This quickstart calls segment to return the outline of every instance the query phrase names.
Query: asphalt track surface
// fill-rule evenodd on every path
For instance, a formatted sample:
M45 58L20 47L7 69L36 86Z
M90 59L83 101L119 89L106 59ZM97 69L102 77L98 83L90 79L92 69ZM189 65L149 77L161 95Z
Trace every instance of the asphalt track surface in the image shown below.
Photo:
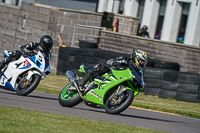
M131 107L126 110L120 114L118 115L112 115L105 113L104 109L98 109L89 107L82 103L72 108L68 108L60 106L58 102L58 95L39 92L33 92L27 96L19 96L15 94L15 92L10 91L3 89L0 88L0 105L3 106L15 107L29 110L33 110L41 112L52 113L64 115L80 117L85 118L107 122L123 124L135 127L143 127L159 131L162 131L170 133L200 133L200 119L193 118L170 114L145 110L132 108Z

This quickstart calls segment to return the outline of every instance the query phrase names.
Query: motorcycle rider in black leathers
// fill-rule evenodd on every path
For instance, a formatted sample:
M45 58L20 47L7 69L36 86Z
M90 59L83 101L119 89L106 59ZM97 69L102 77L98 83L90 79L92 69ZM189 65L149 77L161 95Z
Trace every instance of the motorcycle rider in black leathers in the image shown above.
M30 42L27 44L21 46L20 49L21 50L16 50L11 52L10 54L9 52L9 56L0 62L0 66L1 74L3 73L2 70L2 69L12 61L18 60L21 56L24 53L28 55L29 56L35 56L33 55L37 54L38 50L39 50L44 54L44 58L46 54L47 56L47 53L49 53L53 45L53 39L48 35L44 35L40 38L40 42L39 43L35 42Z
M133 50L133 51L130 56L122 56L118 57L115 59L111 59L106 62L106 65L98 64L93 67L80 81L79 79L79 87L83 90L85 89L84 86L87 80L94 78L105 73L109 71L111 69L108 67L114 67L118 69L126 69L129 65L127 64L132 63L133 65L135 71L136 69L137 75L138 73L140 77L143 77L143 73L139 71L143 68L144 68L147 62L147 55L144 51L135 49L137 50Z

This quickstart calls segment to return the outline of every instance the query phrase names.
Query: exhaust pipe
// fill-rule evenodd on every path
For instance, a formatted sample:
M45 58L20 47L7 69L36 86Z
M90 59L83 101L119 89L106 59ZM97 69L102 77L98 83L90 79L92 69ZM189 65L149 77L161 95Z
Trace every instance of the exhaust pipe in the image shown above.
M69 81L73 83L73 82L76 78L72 71L70 70L66 72L66 76L68 77Z
M83 97L81 92L76 82L75 81L76 77L75 76L71 70L70 70L66 72L66 75L71 83L74 85L80 96L84 101L89 101Z

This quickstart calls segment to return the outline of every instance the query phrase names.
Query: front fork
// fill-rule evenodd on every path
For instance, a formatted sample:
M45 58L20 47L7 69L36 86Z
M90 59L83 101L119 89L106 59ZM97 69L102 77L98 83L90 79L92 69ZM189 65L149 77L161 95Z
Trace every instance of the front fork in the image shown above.
M40 73L36 71L32 71L32 69L30 69L25 73L28 74L24 77L23 77L22 81L23 79L22 83L23 81L22 85L25 86L31 81L31 77L35 74L39 74L40 76Z
M31 69L30 70L29 69L27 73L29 74L26 76L26 80L30 80L30 78L35 74L37 74L42 75L37 71L35 71Z
M123 94L126 90L126 87L123 85L119 85L119 86L116 93L116 98L117 98Z

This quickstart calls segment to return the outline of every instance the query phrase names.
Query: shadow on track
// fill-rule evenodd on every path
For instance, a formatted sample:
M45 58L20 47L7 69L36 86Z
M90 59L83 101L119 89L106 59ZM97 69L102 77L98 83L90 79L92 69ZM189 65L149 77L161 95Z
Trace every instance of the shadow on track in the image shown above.
M3 86L1 86L0 89L7 90L8 91L15 92L15 90L10 88L7 88Z
M52 98L41 96L29 95L27 97L37 98L44 99L54 100L58 100L58 98Z
M132 115L128 114L123 114L123 112L120 114L112 115L114 116L127 117L131 118L135 118L149 120L157 121L168 122L179 123L183 123L185 122L176 121L161 119L156 118L141 116ZM101 109L97 110L93 109L87 109L78 107L74 107L72 108L79 109L89 111L95 112L102 113L110 115L111 115L113 114L109 114L105 112L105 111Z
M124 117L131 117L129 118L133 117L132 118L144 119L149 120L153 120L165 122L169 122L180 123L185 123L183 122L175 121L162 119L154 118L142 116L138 116L126 114L117 114Z
M95 112L107 114L104 110L100 108L95 108L99 110L91 109L89 109L77 107L73 107L73 108L82 110Z
M41 99L45 99L54 100L58 100L58 98L52 98L43 96L39 96L30 94L26 96L21 96L22 97L29 97ZM8 94L13 95L15 95L21 97L18 95L16 94L14 90L12 90L5 88L0 88L1 89L6 90L8 91L1 91L0 89L0 93Z

